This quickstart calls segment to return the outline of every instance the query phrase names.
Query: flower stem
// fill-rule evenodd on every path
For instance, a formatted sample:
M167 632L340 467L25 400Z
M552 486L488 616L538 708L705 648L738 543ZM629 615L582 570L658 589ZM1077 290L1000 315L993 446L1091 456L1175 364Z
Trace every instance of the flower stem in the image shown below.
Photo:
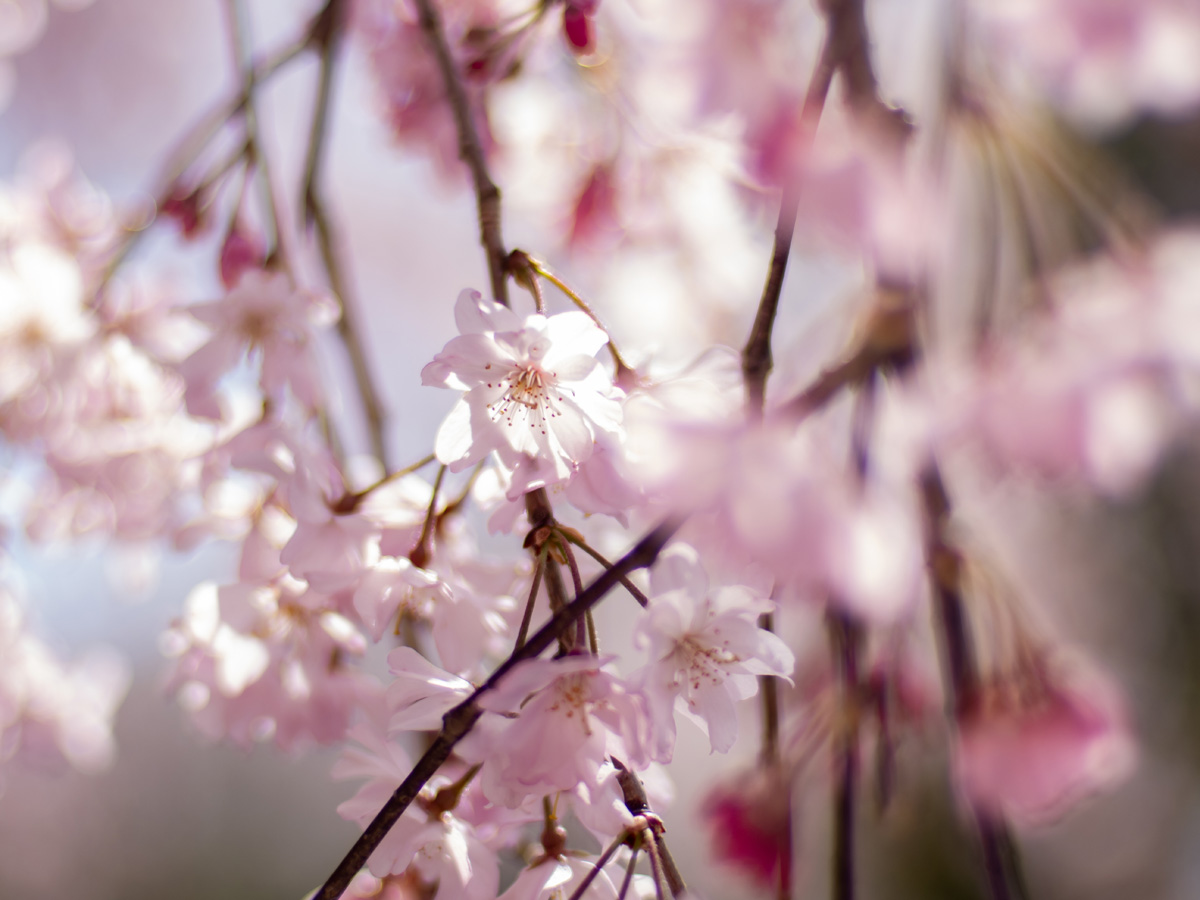
M409 553L409 560L419 568L426 568L432 553L432 537L437 514L437 500L444 477L448 467L444 464L439 466L438 472L433 485L430 499L420 535L413 550Z
M559 532L565 539L581 549L608 570L614 565L601 554L589 545L581 535L565 529L560 528ZM622 577L620 583L642 607L647 607L650 601L648 597L634 584L628 578Z

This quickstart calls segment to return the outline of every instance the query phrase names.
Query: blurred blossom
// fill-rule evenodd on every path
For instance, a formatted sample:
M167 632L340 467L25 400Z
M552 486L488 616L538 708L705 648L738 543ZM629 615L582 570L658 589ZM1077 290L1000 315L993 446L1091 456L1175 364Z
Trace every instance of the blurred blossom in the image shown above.
M131 673L128 663L112 650L93 650L73 665L60 662L45 644L29 633L20 604L7 589L0 589L0 763L16 757L34 766L51 766L60 759L86 772L110 767L116 750L111 731L115 713L129 687Z
M1184 114L1200 100L1200 9L1188 0L975 0L971 8L997 49L996 59L1016 76L1032 80L1075 117L1105 125L1118 124L1145 108L1167 114Z
M1067 675L1053 669L1041 668L1024 674L1016 683L985 686L961 717L955 767L960 786L970 801L986 810L1024 825L1042 824L1057 819L1081 799L1112 787L1131 774L1137 752L1116 690L1095 676Z

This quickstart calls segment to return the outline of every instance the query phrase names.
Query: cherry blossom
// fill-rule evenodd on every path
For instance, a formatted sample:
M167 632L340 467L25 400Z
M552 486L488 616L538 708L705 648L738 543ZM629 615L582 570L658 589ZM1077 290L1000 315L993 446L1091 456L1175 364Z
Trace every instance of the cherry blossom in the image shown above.
M260 361L262 390L274 400L282 400L285 388L311 410L320 403L320 391L313 371L312 342L316 330L331 324L338 316L336 305L326 297L296 288L285 274L260 270L244 272L225 298L190 306L189 313L212 330L212 337L180 364L180 372L188 386L188 411L209 418L222 417L215 393L218 382L247 354L253 354Z
M1130 773L1137 755L1121 704L1111 687L1099 680L1044 673L1023 690L1021 685L986 690L961 717L955 770L966 797L983 808L1025 824L1041 824L1056 819L1082 798L1115 785Z
M481 776L484 793L494 802L512 807L521 804L526 797L571 790L581 784L598 793L602 769L610 754L637 764L644 759L641 736L644 713L639 697L629 692L617 677L601 668L602 661L586 655L553 660L528 660L516 666L495 689L479 699L482 709L501 713L520 712L491 736L490 756Z
M743 773L720 784L709 793L704 802L703 813L711 833L711 846L719 859L749 876L761 887L772 888L781 882L790 886L793 833L792 785L776 768L765 768Z
M514 883L501 896L501 900L552 900L569 897L595 868L591 863L568 856L548 858L521 872ZM605 872L601 871L596 876L582 896L599 900L616 900L617 890Z
M774 675L787 678L795 667L793 654L779 637L758 627L758 616L775 608L773 603L740 586L711 588L694 548L675 543L660 559L653 574L651 603L638 624L634 642L648 650L652 660L639 677L650 707L657 736L655 755L662 762L670 761L675 739L674 712L677 708L699 722L708 734L713 751L728 752L737 738L737 702L757 694L759 675Z
M116 751L112 733L113 717L130 684L129 665L113 651L97 648L73 663L62 663L43 642L29 632L24 612L15 596L6 588L0 588L0 759L23 758L43 767L51 767L56 760L63 760L83 771L98 771L110 766Z
M462 291L455 306L455 319L461 333L422 371L422 383L465 392L438 431L435 447L439 460L457 472L494 452L505 467L515 472L528 457L550 463L554 475L528 476L512 484L509 493L514 497L549 479L563 481L592 456L598 435L620 435L620 393L594 356L608 341L603 331L583 312L569 312L547 317L539 313L522 319L504 306L484 299L477 291Z

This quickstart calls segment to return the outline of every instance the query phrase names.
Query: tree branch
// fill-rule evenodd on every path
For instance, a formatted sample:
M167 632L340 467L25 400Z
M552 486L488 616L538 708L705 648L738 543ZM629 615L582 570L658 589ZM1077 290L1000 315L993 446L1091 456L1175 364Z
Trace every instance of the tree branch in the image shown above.
M629 812L635 817L641 816L653 823L657 823L657 827L648 827L647 849L652 853L656 848L662 874L673 896L679 898L687 893L687 886L661 834L664 829L658 816L653 813L643 786L637 776L615 757L609 757L617 770L618 782L622 790L624 802Z
M439 67L458 131L460 158L467 164L472 176L477 202L481 241L486 252L493 298L503 305L508 306L506 255L501 233L500 192L490 177L460 70L454 59L434 0L415 0L419 15L419 23L429 42Z
M604 572L570 603L562 608L517 651L510 655L481 686L444 716L442 729L428 749L316 894L312 900L337 900L394 824L416 797L425 784L448 758L453 749L482 715L477 701L494 687L519 663L538 656L567 633L573 624L619 583L621 576L652 564L682 523L676 520L668 520L650 532L609 570Z
M320 50L320 70L312 123L307 150L302 190L303 214L306 225L315 230L319 250L330 288L339 301L342 313L336 324L337 332L349 358L364 416L371 452L386 471L389 464L385 434L385 415L383 401L371 372L359 322L357 304L351 294L339 252L333 226L318 185L328 132L328 119L337 53L344 26L345 0L329 0L313 22L312 41Z
M966 710L975 702L980 686L980 677L962 591L962 565L960 556L950 543L947 536L951 507L950 500L937 465L932 463L920 479L926 523L926 558L935 597L935 626L943 651L944 673L951 718L957 724ZM1010 900L1027 896L1017 848L1006 823L1000 819L975 806L973 811L981 844L990 893L993 900Z

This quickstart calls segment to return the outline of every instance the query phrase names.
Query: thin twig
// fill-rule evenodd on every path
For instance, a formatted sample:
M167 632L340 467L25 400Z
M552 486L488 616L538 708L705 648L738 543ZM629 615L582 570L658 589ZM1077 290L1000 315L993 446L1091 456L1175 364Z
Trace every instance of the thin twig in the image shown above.
M846 615L832 612L828 616L829 631L842 706L841 726L835 733L835 776L833 826L833 900L855 900L854 860L856 799L859 765L859 711L861 690L859 664L861 628Z
M582 536L560 528L560 532L568 541L577 546L607 569L611 568L613 564L599 552L590 546ZM648 607L650 600L630 579L622 577L621 584L642 607Z
M628 839L627 831L622 831L610 844L602 854L589 872L571 894L568 900L580 900L586 891L613 855Z
M944 677L950 717L956 724L975 701L980 687L980 677L961 586L962 560L947 538L951 505L942 477L935 463L930 465L922 476L921 485L925 517L926 558L935 597L935 627L942 647ZM976 807L974 813L992 900L1008 900L1027 897L1018 849L1004 821Z
M794 234L798 210L798 185L789 182L784 188L774 235L774 245L767 277L751 331L742 353L742 368L747 398L747 414L755 418L761 418L764 405L766 379L772 367L771 338ZM798 156L806 154L815 136L817 125L824 108L836 67L835 44L830 33L826 38L805 95L801 110L802 145L797 151Z
M648 829L657 838L655 843L662 868L662 872L673 896L677 898L687 894L687 886L670 853L665 841L658 832L662 830L660 819L653 813L643 786L637 776L618 759L610 756L610 760L616 768L618 783L622 790L624 803L629 812L634 816L644 816L651 822L657 822L659 827Z
M177 142L177 147L171 154L153 191L157 215L178 186L181 178L213 140L225 124L242 110L249 95L244 82L233 97L222 102L201 118ZM311 46L307 31L300 39L279 50L252 66L252 84L262 84L304 53ZM149 223L144 227L127 231L118 247L103 269L91 294L98 299L149 228ZM247 149L244 142L232 158L233 163L246 157ZM200 182L203 187L213 180L213 172ZM215 167L214 172L219 172L229 163L228 159Z
M762 715L762 732L760 752L760 760L765 765L778 764L780 756L780 719L778 689L776 676L763 675L758 677ZM760 616L758 624L761 629L774 633L774 613L765 613Z
M520 651L514 651L478 689L444 716L442 729L431 745L315 895L312 900L337 900L394 824L450 755L453 749L482 715L478 700L497 685L512 669L523 661L537 657L564 634L574 622L618 584L621 575L653 564L664 547L683 523L678 520L668 520L651 531L617 562L613 569L603 572L568 606L556 612L549 621L533 635Z
M432 488L431 495L420 535L413 549L409 555L410 561L419 568L426 568L431 555L431 546L435 520L437 503L440 488L447 470L447 466L443 464L439 468Z
M240 110L244 123L248 165L252 166L262 195L262 203L273 241L273 248L267 258L277 258L286 270L288 263L287 239L283 227L265 144L260 128L255 96L257 88L255 69L250 51L246 12L242 0L227 0L231 43L235 62L241 73L244 89L244 98Z
M429 454L416 462L400 469L389 472L375 482L358 492L354 496L355 500L360 503L373 492L395 480L417 471L436 460L436 454Z
M493 297L498 303L508 306L506 255L501 232L500 191L491 179L461 73L453 58L434 0L415 0L420 25L434 53L456 123L459 141L459 154L470 170L476 193L481 242L486 252Z
M345 13L343 0L329 0L314 21L312 40L320 49L320 72L306 159L302 191L303 214L306 225L314 229L330 289L340 302L341 314L336 324L337 332L349 358L364 416L371 452L386 470L388 462L384 405L369 364L356 299L352 297L332 223L319 187L321 164L327 140L333 78Z

